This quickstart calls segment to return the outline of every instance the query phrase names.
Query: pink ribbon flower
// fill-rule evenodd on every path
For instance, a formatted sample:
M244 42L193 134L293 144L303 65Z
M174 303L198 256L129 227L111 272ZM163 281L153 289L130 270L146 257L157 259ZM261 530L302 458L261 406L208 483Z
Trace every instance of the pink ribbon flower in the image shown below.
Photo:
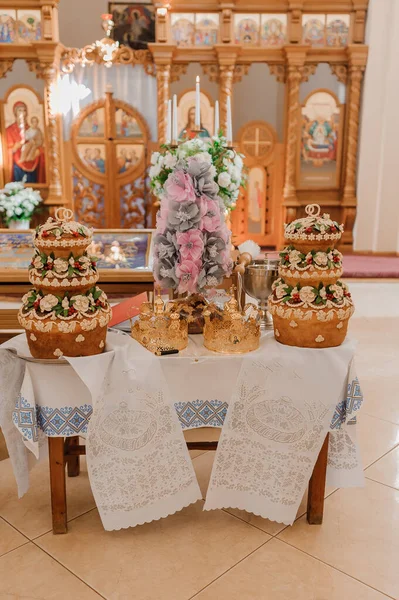
M176 170L170 174L164 186L166 192L170 200L178 202L194 202L196 198L191 176L182 170Z
M199 272L199 268L196 263L190 260L184 260L181 264L176 265L176 274L180 281L178 288L178 292L182 293L186 292L193 293L196 291L196 287L198 279Z
M181 232L177 233L177 242L180 246L180 253L183 260L198 261L201 259L204 248L203 237L201 231L196 229L185 232Z
M221 213L220 209L218 205L215 201L209 200L211 201L207 201L207 206L206 213L203 217L200 224L201 229L203 229L209 232L213 232L217 231L220 227L221 223Z

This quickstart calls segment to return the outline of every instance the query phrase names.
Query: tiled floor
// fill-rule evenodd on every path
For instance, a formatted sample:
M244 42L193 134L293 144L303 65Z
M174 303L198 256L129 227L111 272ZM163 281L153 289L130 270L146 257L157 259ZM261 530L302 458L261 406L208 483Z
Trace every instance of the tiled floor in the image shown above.
M132 529L115 532L104 532L94 504L85 468L80 477L68 480L69 534L55 537L51 534L47 465L39 465L32 473L32 485L29 493L18 501L9 459L0 462L0 600L29 599L51 600L105 598L124 600L253 600L381 600L385 598L399 599L399 403L398 395L399 323L399 284L378 284L356 283L351 285L357 309L351 324L351 334L358 338L357 367L366 400L359 422L359 436L366 476L365 489L326 490L325 520L322 526L309 526L304 515L306 499L302 502L294 527L286 527L237 510L204 512L200 502L169 518ZM214 453L193 452L192 457L203 494L207 487Z

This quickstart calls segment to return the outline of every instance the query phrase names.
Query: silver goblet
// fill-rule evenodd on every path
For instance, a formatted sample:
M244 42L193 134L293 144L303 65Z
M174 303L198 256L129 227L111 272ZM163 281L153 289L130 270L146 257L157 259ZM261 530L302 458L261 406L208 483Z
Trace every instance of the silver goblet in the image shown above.
M261 329L273 329L272 317L267 310L267 300L272 291L272 285L278 276L278 268L280 261L277 259L266 259L262 260L255 260L245 268L243 279L243 286L246 293L253 298L259 300L259 307L262 311L261 324Z

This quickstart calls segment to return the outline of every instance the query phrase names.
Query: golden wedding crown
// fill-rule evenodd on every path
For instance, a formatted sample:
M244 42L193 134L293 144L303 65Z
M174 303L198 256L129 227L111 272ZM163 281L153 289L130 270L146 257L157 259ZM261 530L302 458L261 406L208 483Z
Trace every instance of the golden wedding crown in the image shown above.
M188 325L187 320L181 318L180 310L176 303L172 302L165 303L159 294L155 300L154 305L150 302L145 302L141 305L139 317L135 322L131 324L131 336L150 351L156 354L175 350L179 351L185 349L188 343Z
M205 319L204 334L204 344L207 349L220 353L229 354L237 354L246 353L255 350L259 347L261 312L255 305L250 303L245 305L243 310L240 310L238 302L232 294L231 299L225 303L223 309L219 308L216 304L210 304L203 314Z

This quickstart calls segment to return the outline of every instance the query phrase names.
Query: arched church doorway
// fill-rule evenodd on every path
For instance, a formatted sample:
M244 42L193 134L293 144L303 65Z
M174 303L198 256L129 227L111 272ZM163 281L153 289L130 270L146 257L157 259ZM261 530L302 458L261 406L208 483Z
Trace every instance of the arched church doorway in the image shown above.
M105 98L91 104L84 108L74 122L71 133L72 161L72 185L73 207L77 221L96 228L145 228L147 223L147 213L152 211L146 201L149 196L149 183L146 176L148 145L150 137L148 125L142 115L130 105L114 98L111 92L107 92Z
M246 187L242 189L235 209L232 213L232 227L234 238L234 242L238 244L247 239L252 239L263 247L277 247L279 242L282 214L281 203L283 183L283 145L278 143L278 138L275 129L268 123L264 121L251 121L241 128L238 134L238 147L245 156L244 162L247 168L248 179Z

